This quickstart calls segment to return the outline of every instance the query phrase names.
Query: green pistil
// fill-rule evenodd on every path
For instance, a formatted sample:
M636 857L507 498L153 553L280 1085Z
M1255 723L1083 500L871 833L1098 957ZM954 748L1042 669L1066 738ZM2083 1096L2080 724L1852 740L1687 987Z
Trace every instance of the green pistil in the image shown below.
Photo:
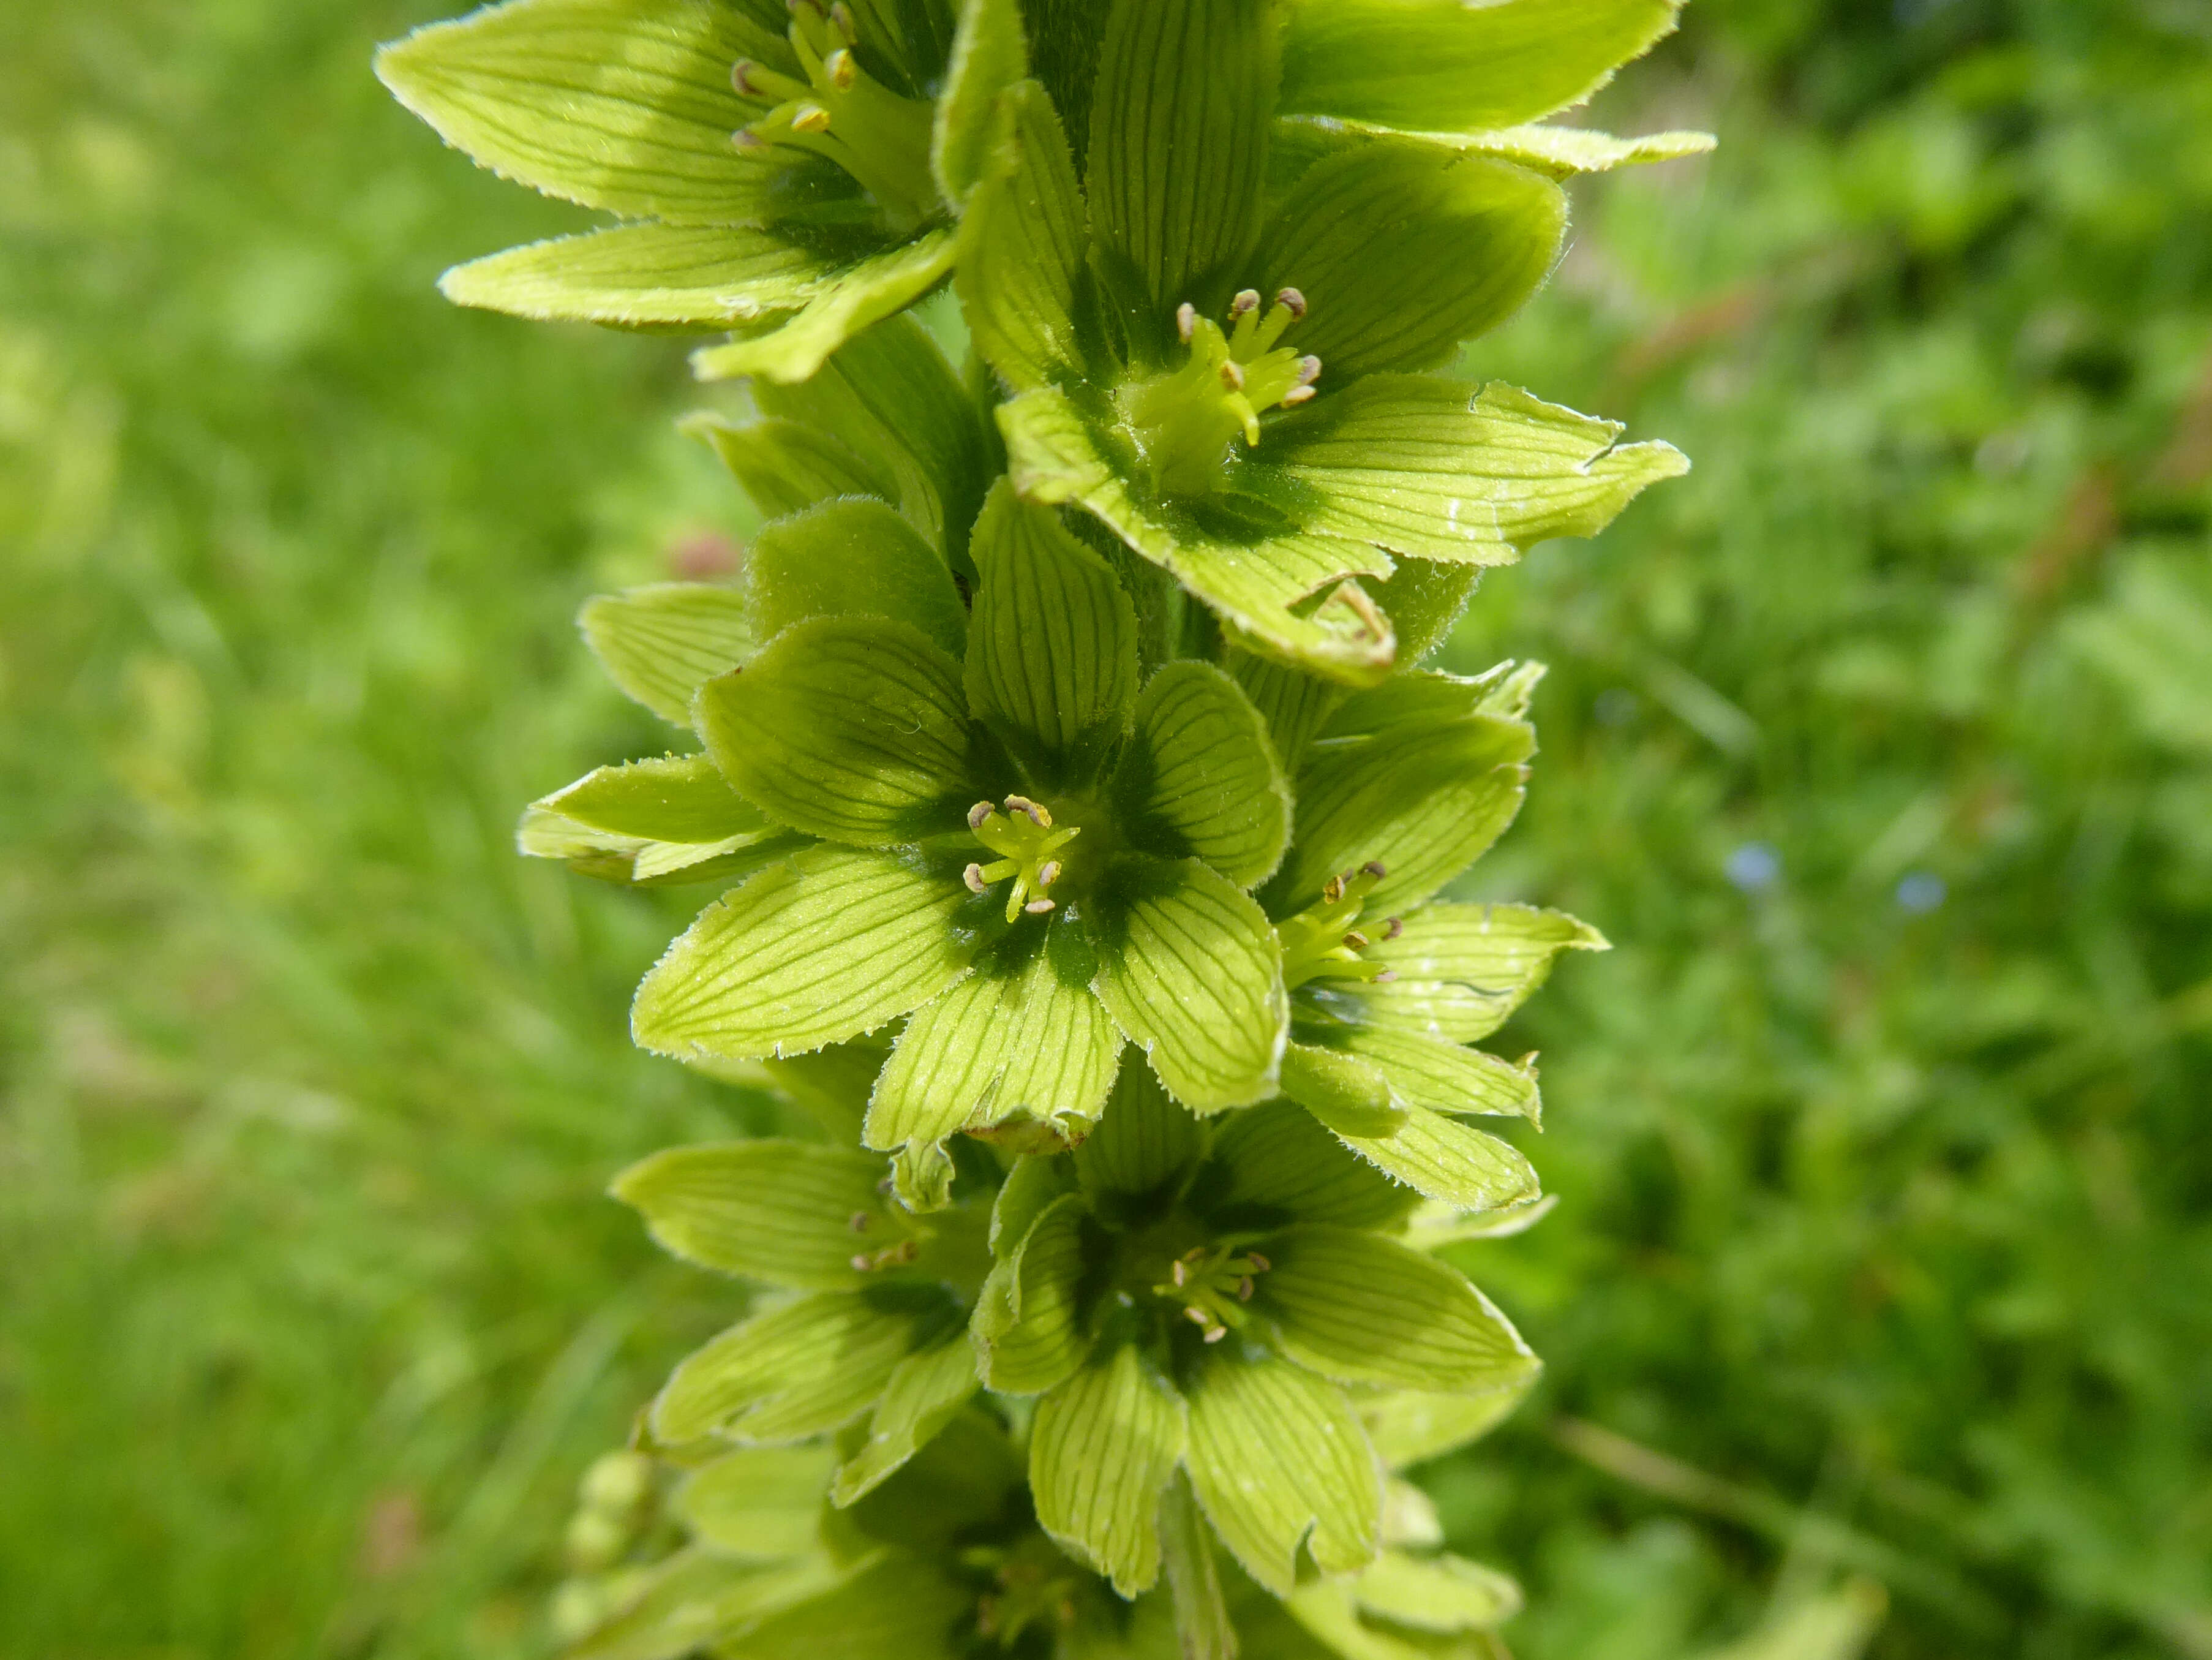
M1170 1281L1152 1286L1153 1294L1182 1304L1186 1317L1201 1328L1205 1342L1214 1343L1246 1322L1245 1307L1253 1295L1255 1277L1271 1268L1268 1259L1256 1252L1242 1252L1229 1245L1200 1246L1175 1259L1170 1266Z
M1240 435L1249 446L1260 442L1259 412L1270 405L1291 407L1313 397L1321 360L1275 344L1285 331L1306 314L1306 301L1297 289L1285 288L1262 318L1258 292L1243 289L1231 304L1229 333L1186 301L1177 312L1178 333L1191 355L1183 368L1125 389L1121 395L1123 419L1133 433L1158 494L1202 495L1213 487L1230 443Z
M1370 862L1358 870L1329 879L1320 902L1278 925L1277 932L1284 950L1286 988L1318 978L1386 982L1394 977L1391 970L1365 961L1362 953L1374 941L1370 933L1356 928L1365 897L1387 874L1382 865ZM1401 933L1401 922L1395 917L1387 920L1379 937L1390 939Z
M984 800L971 808L967 823L979 842L1000 857L992 863L970 862L963 874L967 886L980 896L996 882L1013 878L1006 901L1006 919L1011 924L1023 913L1042 914L1054 909L1056 902L1046 892L1062 873L1060 851L1080 833L1079 825L1055 829L1051 812L1042 805L1020 795L1008 795L1003 813Z
M899 228L910 229L931 215L938 201L928 164L934 111L928 102L894 94L862 70L853 50L858 37L852 15L842 1L824 11L816 0L791 0L787 36L805 78L799 81L750 60L739 60L732 70L732 86L743 98L778 100L767 113L732 136L740 149L775 143L812 151L837 163L869 192Z

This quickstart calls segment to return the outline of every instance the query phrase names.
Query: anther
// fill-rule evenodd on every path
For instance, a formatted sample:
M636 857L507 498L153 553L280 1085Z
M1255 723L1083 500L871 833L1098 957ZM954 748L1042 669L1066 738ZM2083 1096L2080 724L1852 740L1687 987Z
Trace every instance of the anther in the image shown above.
M1257 309L1261 299L1256 290L1247 289L1238 292L1232 300L1229 314L1233 320Z
M1388 983L1395 981L1397 977L1395 970L1385 968L1377 971L1374 976L1373 983Z
M1400 918L1393 916L1386 919L1386 925L1382 938L1386 940L1395 939L1403 933L1403 924Z
M1039 868L1037 874L1038 885L1042 887L1049 885L1058 879L1062 868L1060 861L1050 860Z
M1255 1273L1268 1271L1272 1266L1271 1261L1258 1252L1248 1251L1245 1256Z
M857 40L857 32L850 9L843 0L837 0L830 9L830 19L848 42Z
M1342 937L1343 944L1355 951L1364 949L1371 942L1365 934L1357 930L1346 932Z
M755 66L748 60L740 59L732 64L731 79L733 88L739 96L750 98L762 95L751 81L750 73Z
M1316 396L1315 388L1310 385L1295 386L1279 400L1280 406L1286 408L1294 407L1310 400Z
M1308 311L1307 302L1302 292L1295 288L1287 286L1279 290L1275 297L1276 303L1289 310L1294 320L1303 319Z
M1297 384L1302 386L1310 386L1318 379L1322 368L1322 360L1316 356L1307 354L1299 359Z
M1253 1279L1248 1274L1239 1280L1237 1293L1239 1301L1249 1303L1254 1295L1255 1286Z
M854 83L858 71L851 50L842 47L832 52L823 61L824 72L833 86L842 90L849 88Z
M1181 343L1188 346L1194 337L1196 319L1195 306L1187 301L1177 307L1176 319L1178 336Z
M1028 914L1041 915L1050 912L1056 908L1056 902L1048 897L1042 897L1028 902L1022 909Z
M830 112L819 104L810 104L802 106L792 118L791 127L796 133L819 134L829 131L831 125Z
M1346 878L1342 875L1334 875L1325 882L1322 895L1325 903L1333 906L1340 901L1345 891Z
M1224 387L1232 392L1242 392L1246 383L1243 368L1232 360L1224 360L1220 363L1218 373Z
M967 817L968 826L972 830L979 828L995 809L988 800L981 800L971 806Z
M1023 796L1011 794L1005 799L1005 806L1008 811L1024 812L1040 829L1049 829L1053 822L1049 811L1040 804Z
M964 884L971 892L981 896L988 891L980 863L971 862L963 869L963 877Z
M870 1225L870 1217L866 1212L854 1212L849 1219L849 1225L852 1231L856 1233L866 1233Z
M741 129L732 132L731 142L737 150L747 152L768 149L768 142L749 130Z
M1387 876L1387 868L1379 861L1370 860L1362 866L1360 870L1380 881Z

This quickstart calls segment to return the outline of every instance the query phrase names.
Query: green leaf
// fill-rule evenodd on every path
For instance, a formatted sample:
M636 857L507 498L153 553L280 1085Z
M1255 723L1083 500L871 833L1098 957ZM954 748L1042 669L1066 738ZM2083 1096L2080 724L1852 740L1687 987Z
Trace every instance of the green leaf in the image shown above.
M1465 1210L1493 1210L1534 1199L1540 1189L1536 1174L1526 1158L1506 1141L1422 1107L1408 1107L1406 1123L1387 1136L1340 1135L1346 1145L1392 1177L1429 1197Z
M1095 233L1103 250L1130 271L1164 325L1180 301L1212 299L1210 289L1251 240L1265 176L1267 129L1276 82L1274 21L1264 0L1192 0L1164 6L1153 0L1119 0L1107 23L1091 107L1087 175Z
M1257 259L1262 292L1296 286L1307 300L1308 311L1285 343L1322 359L1325 385L1379 370L1425 369L1448 362L1462 342L1487 331L1515 311L1547 276L1560 250L1568 214L1565 194L1547 178L1504 163L1469 157L1446 167L1419 144L1374 143L1352 149L1308 170L1272 219Z
M1080 1140L1103 1110L1121 1047L1121 1037L1088 986L1065 984L1041 951L1008 974L975 972L917 1011L901 1035L875 1088L864 1133L867 1146L889 1149L913 1141L938 1141L958 1130L980 1130L1020 1118L1046 1124L1068 1140Z
M1303 1539L1323 1573L1347 1572L1365 1566L1376 1555L1381 1502L1380 1475L1365 1433L1340 1388L1286 1363L1218 1351L1207 1353L1188 1398L1189 1442L1186 1462L1197 1497L1215 1530L1252 1578L1279 1596L1295 1586L1297 1552Z
M955 571L963 570L969 532L990 478L999 471L978 406L927 331L910 315L892 317L848 342L809 380L792 385L756 380L750 391L763 415L799 423L829 435L890 476L895 488L890 498L927 543L944 550Z
M969 707L1007 743L1041 784L1049 788L1085 781L1125 729L1136 694L1136 621L1132 604L1107 564L1062 529L1053 509L1023 502L1003 483L988 495L975 529L971 551L980 574L963 680Z
M959 828L968 806L994 781L976 759L957 663L910 624L882 616L820 617L785 628L739 672L709 682L698 694L695 716L708 751L740 794L782 823L811 835L862 846L885 846Z
M1077 293L1085 276L1088 240L1087 212L1067 139L1052 102L1037 82L1025 82L1011 88L1000 101L987 174L969 198L961 227L957 288L976 345L987 362L1014 388L1024 390L1047 384L1081 362L1075 322Z
M1285 1048L1279 1079L1283 1092L1330 1129L1345 1134L1381 1135L1392 1133L1405 1122L1405 1110L1393 1104L1390 1079L1371 1062L1336 1049L1293 1042Z
M1510 126L1579 102L1673 28L1681 0L1508 0L1474 8L1457 0L1290 0L1284 25L1280 108L1285 112L1332 116L1406 127L1460 131Z
M1249 1104L1272 1093L1287 1020L1279 945L1259 906L1223 877L1194 860L1168 860L1124 856L1110 869L1090 923L1100 944L1099 997L1124 1033L1146 1051L1162 1083L1183 1104L1200 1113Z
M1282 1231L1262 1243L1271 1268L1256 1277L1253 1310L1268 1323L1277 1347L1298 1364L1341 1383L1482 1394L1513 1386L1534 1372L1539 1363L1507 1321L1455 1268L1378 1235L1352 1227L1307 1224Z
M1532 1388L1540 1367L1530 1367L1519 1379L1490 1394L1397 1391L1359 1402L1359 1411L1378 1456L1393 1469L1431 1459L1480 1438L1510 1414Z
M956 253L955 232L940 228L821 274L810 297L793 318L769 331L696 350L691 360L695 374L704 381L758 374L777 381L799 382L811 377L846 342L918 300L951 271Z
M767 1562L798 1557L819 1548L822 1497L836 1460L827 1444L740 1449L698 1470L686 1482L675 1503L676 1512L696 1536L721 1553L744 1560Z
M541 320L590 322L621 327L719 331L801 308L839 268L805 246L773 231L720 226L682 226L648 222L538 242L455 266L440 279L440 289L453 303Z
M1510 562L1527 547L1545 538L1594 536L1648 484L1687 471L1687 459L1668 445L1656 441L1613 447L1620 429L1494 383L1470 399L1464 386L1435 378L1376 374L1281 417L1243 465L1252 488L1292 496L1312 493L1304 523L1311 532L1372 541L1398 554L1476 564Z
M841 1507L854 1504L906 1464L920 1448L941 1431L974 1395L979 1383L975 1350L964 1330L944 1343L907 1356L894 1367L869 1423L866 1441L836 1471L830 1502Z
M834 437L799 422L768 419L735 427L704 412L684 418L678 427L712 446L765 519L774 520L838 496L872 496L896 503L897 485Z
M1423 1033L1458 1043L1476 1041L1491 1034L1544 983L1559 953L1567 950L1602 951L1610 947L1598 930L1562 912L1524 905L1431 903L1406 915L1395 938L1377 940L1364 955L1394 972L1394 981L1359 988L1368 1021L1387 1030Z
M1121 1069L1098 1128L1076 1151L1073 1161L1084 1191L1096 1202L1107 1198L1137 1199L1153 1195L1185 1177L1206 1149L1205 1132L1196 1117L1166 1094L1150 1068L1127 1065Z
M951 1635L963 1617L974 1617L974 1593L934 1564L903 1552L885 1552L863 1560L860 1567L805 1601L794 1600L744 1629L727 1650L751 1660L957 1660Z
M1133 1344L1123 1343L1097 1355L1046 1395L1038 1406L1030 1433L1030 1479L1039 1523L1071 1553L1109 1578L1119 1594L1130 1598L1151 1588L1159 1574L1161 1548L1156 1520L1160 1497L1183 1453L1185 1432L1183 1404L1170 1385L1152 1373Z
M1133 844L1165 857L1196 856L1242 887L1250 888L1272 873L1280 861L1291 830L1291 795L1259 714L1229 675L1210 664L1188 660L1166 665L1147 683L1137 707L1132 741L1123 753L1115 783Z
M1077 1195L1062 1195L1040 1213L1011 1256L994 1268L975 1308L974 1323L984 1383L997 1392L1015 1395L1038 1395L1059 1384L1081 1364L1091 1346L1078 1324L1077 1292L1085 1263L1082 1231L1088 1210Z
M1534 1063L1514 1064L1484 1052L1421 1035L1354 1025L1341 1033L1340 1042L1351 1053L1372 1063L1387 1076L1395 1098L1403 1105L1424 1107L1440 1113L1517 1116L1539 1122L1541 1104Z
M1279 1101L1249 1110L1226 1120L1215 1137L1208 1177L1200 1183L1209 1214L1224 1228L1273 1227L1287 1221L1340 1224L1350 1227L1380 1227L1403 1215L1413 1203L1413 1195L1352 1153L1335 1137L1296 1105Z
M932 169L941 194L955 206L963 205L986 171L996 110L1002 94L1028 74L1026 49L1018 0L963 0L943 88L937 97L932 144Z
M730 135L753 118L730 83L730 67L758 43L731 10L706 0L511 0L451 21L428 25L379 51L375 71L401 102L484 167L547 193L622 215L691 225L753 225L814 202L854 197L854 187L831 163L796 161L788 153L741 152Z
M1370 684L1388 672L1395 647L1386 618L1333 590L1348 575L1387 573L1392 567L1389 556L1368 544L1328 536L1285 535L1245 543L1225 541L1190 528L1175 529L1139 503L1071 401L1055 388L1026 392L997 409L1014 487L1027 499L1047 503L1079 502L1139 554L1168 571L1224 620L1250 648L1327 677L1352 684ZM1305 603L1324 592L1331 597L1316 606Z
M893 1369L912 1347L913 1321L908 1315L878 1307L866 1293L832 1292L810 1295L753 1317L720 1335L679 1364L651 1408L652 1432L663 1442L681 1444L720 1432L739 1440L787 1441L803 1439L838 1427L864 1412L880 1395Z
M709 843L769 829L760 812L737 795L707 756L695 755L644 760L598 769L538 804L576 823L617 836L668 842Z
M1449 1554L1419 1559L1397 1552L1385 1552L1351 1584L1352 1599L1370 1614L1419 1630L1444 1633L1491 1629L1519 1612L1523 1603L1519 1587L1508 1576Z
M1314 746L1297 781L1298 810L1295 840L1283 866L1264 891L1271 912L1287 915L1318 897L1329 878L1378 861L1387 873L1366 903L1365 915L1380 917L1393 908L1415 905L1457 874L1492 844L1517 812L1525 787L1525 758L1534 748L1533 733L1524 723L1472 717L1406 725L1365 741Z
M657 1054L747 1059L795 1055L869 1031L921 1005L965 971L973 946L951 926L967 891L887 854L819 847L763 871L705 911L646 976L632 1006L632 1032L638 1044Z
M667 721L689 727L692 696L704 681L735 668L748 657L753 644L744 596L735 589L701 583L665 583L632 588L616 595L594 597L582 606L577 620L588 646L619 690Z
M845 1290L867 1283L869 1275L854 1267L854 1256L909 1237L902 1223L884 1204L877 1186L884 1175L884 1161L856 1152L787 1140L764 1139L732 1144L666 1149L630 1167L615 1180L611 1193L641 1213L656 1243L686 1261L765 1282L802 1289Z
M911 625L955 660L964 649L968 614L945 562L894 508L883 501L845 499L828 502L763 526L746 557L746 582L755 637L766 643L785 629L812 617L866 615L890 618Z

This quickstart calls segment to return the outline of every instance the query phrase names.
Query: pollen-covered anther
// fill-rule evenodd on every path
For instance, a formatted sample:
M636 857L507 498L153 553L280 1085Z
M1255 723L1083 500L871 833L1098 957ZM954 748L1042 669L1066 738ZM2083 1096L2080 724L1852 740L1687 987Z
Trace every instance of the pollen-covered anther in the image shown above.
M1279 290L1275 297L1276 303L1289 310L1294 320L1303 319L1307 313L1307 302L1301 290L1292 287L1286 286Z
M824 72L832 85L841 90L849 89L854 84L857 72L857 64L849 48L840 47L828 55L823 61Z
M1010 925L1024 914L1040 915L1055 909L1058 903L1045 891L1063 874L1060 851L1079 833L1080 826L1055 827L1052 813L1044 805L1017 794L1006 797L1003 812L983 801L971 809L967 821L976 839L998 857L988 862L971 862L963 872L963 881L971 892L984 893L995 883L1012 878L1004 916Z
M982 866L978 862L970 862L965 867L963 875L964 884L973 892L979 895L987 892L988 887L982 873Z
M858 1254L850 1258L850 1266L856 1272L871 1273L905 1265L915 1261L920 1255L920 1242L909 1237L876 1252Z
M790 127L795 132L814 135L826 133L830 130L832 119L830 111L821 105L809 102L801 106L791 117Z
M1233 361L1224 361L1218 367L1218 374L1224 386L1231 392L1242 392L1245 386L1245 376L1242 367Z
M1176 320L1178 337L1181 343L1188 346L1193 338L1197 319L1195 307L1190 301L1184 301L1177 307Z
M1317 903L1277 925L1284 951L1285 984L1292 988L1317 978L1383 982L1392 977L1391 970L1367 960L1364 954L1376 942L1374 933L1357 927L1364 901L1387 873L1381 863L1372 861L1327 879ZM1382 939L1394 939L1401 929L1395 917L1379 933Z
M1261 302L1261 296L1255 289L1246 289L1238 292L1232 299L1230 309L1232 322L1257 309Z

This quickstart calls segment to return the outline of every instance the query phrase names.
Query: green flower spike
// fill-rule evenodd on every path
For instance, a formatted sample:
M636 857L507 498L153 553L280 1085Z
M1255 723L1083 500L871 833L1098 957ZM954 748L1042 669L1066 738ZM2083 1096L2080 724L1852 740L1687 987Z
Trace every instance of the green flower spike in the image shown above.
M1298 809L1291 852L1262 894L1282 943L1293 1032L1282 1069L1283 1088L1363 1157L1431 1199L1462 1211L1492 1211L1533 1203L1538 1183L1525 1158L1505 1142L1462 1122L1467 1115L1540 1116L1534 1055L1513 1063L1468 1046L1496 1030L1542 982L1560 951L1606 949L1598 931L1559 912L1518 905L1450 903L1431 897L1490 846L1518 812L1534 738L1526 712L1540 667L1505 666L1479 679L1416 672L1340 701L1297 756Z
M1394 628L1370 592L1407 558L1472 572L1547 537L1594 534L1646 485L1687 465L1666 444L1615 445L1620 429L1500 386L1476 389L1421 375L1517 307L1555 262L1565 226L1565 198L1552 178L1504 160L1443 156L1431 143L1367 137L1336 154L1286 153L1270 213L1260 210L1270 134L1264 12L1239 0L1146 6L1119 5L1104 34L1082 167L1053 101L1035 81L1001 94L990 168L962 219L957 284L976 346L1013 396L996 411L1015 484L1030 500L1077 504L1200 599L1251 648L1353 684L1374 682L1394 664Z
M1520 1607L1519 1589L1506 1577L1442 1551L1435 1511L1419 1490L1394 1479L1382 1525L1386 1550L1356 1577L1308 1581L1281 1604L1208 1553L1187 1566L1205 1571L1210 1598L1196 1608L1163 1588L1127 1602L1039 1528L1024 1487L1023 1448L998 1414L973 1406L958 1413L916 1459L848 1510L828 1507L823 1495L839 1453L832 1443L720 1451L683 1463L629 1450L604 1455L586 1473L565 1540L569 1573L553 1598L552 1624L570 1660L666 1660L702 1651L769 1660L1183 1660L1193 1653L1220 1660L1411 1660L1418 1655L1488 1657L1487 1633ZM1163 1508L1189 1505L1178 1490Z
M1248 891L1274 871L1288 830L1289 800L1259 716L1228 675L1200 661L1170 662L1139 685L1135 614L1108 565L1001 484L985 504L970 548L979 575L970 617L944 562L885 504L835 500L764 532L748 569L757 652L698 690L692 712L708 754L684 763L704 799L733 796L798 845L704 913L639 988L633 1030L645 1047L686 1059L742 1060L799 1054L906 1018L877 1084L863 1134L870 1147L912 1147L907 1185L943 1157L926 1152L957 1132L994 1130L1056 1146L1081 1139L1102 1111L1127 1038L1180 1100L1204 1112L1272 1095L1287 1019L1274 935ZM565 812L589 780L544 804Z
M484 166L547 193L617 215L628 223L501 252L448 271L441 286L457 302L539 319L738 335L732 343L700 354L700 373L803 380L848 337L917 300L951 269L954 204L966 188L963 114L1018 71L1018 33L998 5L970 3L957 21L947 0L507 0L456 21L428 26L381 50L377 71L402 102Z

